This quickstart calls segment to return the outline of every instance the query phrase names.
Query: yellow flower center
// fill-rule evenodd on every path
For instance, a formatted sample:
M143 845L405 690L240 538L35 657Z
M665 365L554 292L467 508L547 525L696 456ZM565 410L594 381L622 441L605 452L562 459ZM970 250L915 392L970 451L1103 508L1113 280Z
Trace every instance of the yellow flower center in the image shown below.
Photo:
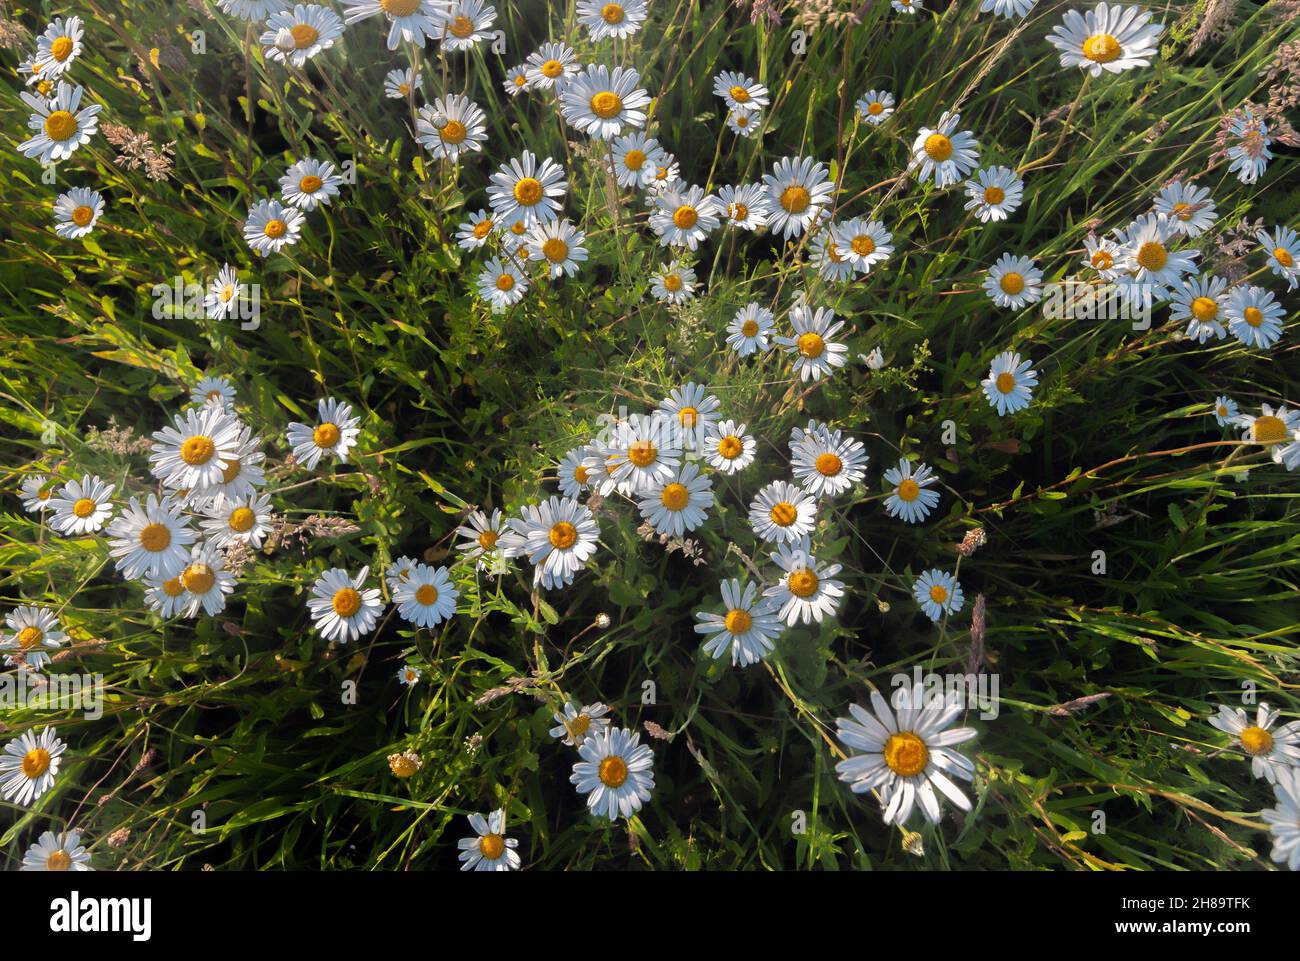
M484 550L492 550L495 546L498 540L499 535L494 531L489 530L481 532L477 540L480 547Z
M228 521L230 529L238 533L246 533L253 527L256 520L255 512L251 509L247 507L238 507L230 515Z
M1213 321L1218 315L1218 305L1216 301L1208 297L1200 296L1193 299L1189 309L1196 320L1203 322Z
M752 616L748 611L737 608L729 611L725 617L725 626L727 631L734 635L742 635L751 629L753 622Z
M1016 388L1016 381L1014 376L1010 371L1005 371L997 375L995 382L996 389L1003 394L1011 393Z
M187 590L196 595L203 595L212 589L216 580L215 572L206 564L201 563L188 566L181 576L182 583Z
M694 428L698 421L698 411L696 407L686 406L681 409L678 413L679 421L683 427L690 428Z
M86 518L92 515L96 511L97 505L94 500L87 498L81 498L76 501L73 506L73 514L79 518Z
M84 227L90 224L94 216L94 211L92 207L85 205L78 205L71 213L70 218L74 224L80 227Z
M750 319L745 321L742 325L741 331L744 336L751 338L757 335L759 331L759 323L755 320Z
M867 111L869 115L878 116L885 110L883 103L877 101L873 101L868 106Z
M567 723L567 727L574 740L579 740L588 731L590 724L590 717L586 714L580 714Z
M1288 269L1294 266L1295 261L1293 256L1287 249L1279 247L1274 250L1273 254L1278 263L1283 267Z
M1150 271L1158 271L1164 267L1168 258L1167 250L1162 244L1152 241L1143 244L1139 249L1136 259L1140 266Z
M460 15L452 19L448 28L455 38L464 39L470 36L474 30L474 23L468 16Z
M578 484L586 484L589 477L589 469L585 466L580 464L575 467L573 475L575 480Z
M415 594L415 598L418 603L424 606L432 606L439 600L439 593L436 587L430 584L423 584L417 590Z
M480 837L478 844L481 855L486 859L495 861L502 856L506 848L504 837L498 834L492 833Z
M405 755L395 755L389 759L390 769L393 774L400 778L408 778L414 775L418 771L419 766L415 760Z
M645 152L634 148L627 151L624 156L624 164L627 169L635 171L639 171L644 165L647 158Z
M45 120L44 127L45 132L52 140L61 142L69 139L78 131L78 125L75 116L70 112L63 110L57 110L50 113Z
M741 439L733 435L728 435L723 437L718 441L717 450L720 456L729 460L739 457L743 451L743 443Z
M811 596L816 593L819 587L819 577L810 569L800 569L791 572L787 579L787 586L791 593L798 597L805 598Z
M323 179L314 175L309 175L304 177L300 180L299 187L300 191L304 193L311 194L321 189L323 185Z
M47 80L38 81L37 90L44 96L49 96L53 89L53 85L51 81Z
M899 732L890 736L884 747L884 758L887 765L893 772L903 777L912 777L922 772L928 763L930 753L924 742L912 732Z
M229 302L234 297L236 290L235 284L225 284L221 290L220 299L224 302Z
M943 604L947 601L948 595L947 589L941 584L934 584L929 591L929 596L931 600L939 604Z
M750 99L750 95L748 91L745 87L739 85L735 85L730 88L730 94L732 99L740 103L747 103Z
M454 145L458 145L464 142L467 136L467 129L464 124L456 120L449 120L439 133L443 142Z
M507 292L513 289L515 285L515 279L509 272L503 272L496 277L495 285L497 289L503 292Z
M562 263L567 259L569 252L569 245L563 240L556 237L546 239L541 248L543 255L550 261L556 263Z
M516 236L520 236L524 235L527 229L523 221L517 221L510 226L510 232Z
M615 93L611 91L602 91L597 93L591 98L590 105L592 111L597 117L607 120L617 116L622 109L623 104L621 98Z
M811 201L810 191L798 184L785 187L780 196L780 204L785 211L792 214L799 214L807 209Z
M34 748L26 753L23 757L21 764L23 774L30 779L36 779L48 771L51 759L49 752L44 748Z
M344 587L336 592L332 599L332 606L335 613L342 617L350 617L358 613L362 605L362 599L360 593L352 587Z
M985 203L992 205L996 205L1002 203L1006 197L1005 191L1001 187L995 186L990 186L985 189L983 196Z
M293 38L296 49L305 49L315 44L319 37L319 33L314 27L309 24L303 23L297 23L290 28L290 32Z
M489 219L485 219L474 225L472 232L474 237L481 240L488 236L495 224Z
M547 78L553 79L559 76L563 71L563 64L557 60L552 59L544 62L540 68L540 72Z
M185 589L179 577L175 577L165 581L162 586L162 590L167 596L175 598L181 595Z
M673 215L674 224L681 229L689 229L695 225L698 219L698 213L694 207L688 205L684 205L677 208Z
M812 359L820 357L825 350L825 342L822 336L816 333L810 332L801 335L796 342L798 352L803 356Z
M66 851L60 849L51 852L47 858L46 869L50 871L66 871L70 869L72 863L72 859Z
M1247 324L1256 328L1262 325L1264 316L1261 310L1256 307L1252 306L1246 308L1243 313L1243 317Z
M38 628L34 626L27 626L17 633L17 641L19 648L24 651L30 650L36 647L44 638L44 633Z
M1114 264L1114 259L1111 253L1105 250L1098 250L1091 256L1091 263L1094 268L1098 270L1108 270L1112 268Z
M423 0L379 0L380 5L384 12L393 17L408 16L415 13L421 7Z
M606 3L601 10L601 17L607 24L616 25L624 21L625 15L623 7L617 3Z
M1266 754L1273 748L1273 737L1268 731L1256 726L1251 726L1242 731L1240 738L1240 742L1246 753L1255 756Z
M681 511L687 506L689 499L689 491L685 486L679 483L671 483L666 485L661 495L661 501L668 510L675 511Z
M1287 438L1287 431L1284 421L1280 418L1268 415L1262 415L1254 420L1251 429L1251 436L1255 442L1263 444L1272 444L1284 442Z
M796 507L790 503L782 501L777 503L770 508L769 514L772 522L781 527L787 527L793 524L799 515Z
M172 538L170 530L166 525L159 523L151 523L142 529L139 536L140 545L147 551L156 553L164 550L170 546Z
M186 439L180 446L180 456L185 463L191 466L197 466L205 464L212 458L215 452L215 445L212 439L205 435L196 435Z
M875 252L876 245L873 239L869 235L863 234L854 237L851 243L851 247L855 254L862 256L868 256Z
M830 452L825 452L818 456L815 462L815 466L818 472L824 476L831 477L838 475L843 468L842 459L835 454Z
M238 459L232 458L226 461L226 465L223 471L223 483L228 484L241 474L242 466Z
M733 202L729 208L729 216L734 220L739 221L743 221L747 218L749 211L747 206L743 204Z
M526 206L536 205L543 197L543 189L541 183L536 178L524 177L517 182L513 191L514 197L519 204Z
M67 59L74 49L74 41L69 36L62 36L55 39L51 44L50 51L53 58L61 62Z
M287 232L287 225L285 221L279 219L273 218L266 223L264 229L265 236L272 239L278 239L284 236Z
M341 432L337 425L330 422L325 422L318 425L313 432L313 441L316 446L323 449L331 449L337 445L341 438Z
M915 501L919 495L920 491L920 486L916 481L909 477L901 481L897 488L896 493L900 500L907 502Z
M1007 294L1012 296L1020 294L1025 288L1025 279L1020 273L1011 271L1003 274L999 281L999 285L1002 291Z
M682 289L683 283L679 275L675 274L669 274L664 276L663 281L664 288L670 292L676 292Z
M553 525L549 533L549 540L552 546L559 550L565 550L571 548L575 543L578 537L576 528L571 522L561 521Z
M654 463L657 457L657 448L648 440L636 440L630 446L628 452L628 460L637 467L644 468Z
M1117 59L1121 54L1122 50L1117 38L1108 34L1097 34L1087 38L1082 45L1082 53L1084 57L1098 63L1107 63Z
M953 152L953 144L949 137L940 133L933 133L926 138L923 147L924 151L931 160L937 162L943 162L949 159Z
M626 763L619 756L611 756L603 759L600 763L598 770L598 775L601 782L608 787L616 789L622 786L628 777L628 771Z

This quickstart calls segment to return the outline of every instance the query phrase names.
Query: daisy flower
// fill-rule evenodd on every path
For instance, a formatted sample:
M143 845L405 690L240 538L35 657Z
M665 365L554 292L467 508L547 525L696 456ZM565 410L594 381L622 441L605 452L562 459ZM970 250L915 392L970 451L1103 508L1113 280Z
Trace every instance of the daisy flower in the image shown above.
M144 582L146 586L145 599L150 609L156 611L163 619L169 619L178 615L185 609L189 602L189 597L179 576L165 580L158 578L145 578Z
M1039 301L1042 297L1042 272L1036 268L1032 259L1007 252L1003 254L989 270L983 285L988 296L997 306L1018 310L1031 303Z
M529 288L528 279L512 259L494 257L487 261L477 279L479 296L488 302L493 313L501 313L524 298Z
M208 496L225 496L231 498L238 498L246 496L265 483L263 464L265 455L261 448L261 439L253 434L251 426L241 428L233 456L228 456L222 474L221 483L206 489L203 493Z
M1091 232L1084 242L1086 254L1084 265L1093 269L1102 280L1112 281L1118 278L1120 274L1119 262L1125 254L1117 240L1106 237L1099 238Z
M970 131L957 131L961 114L944 111L936 128L922 127L913 143L910 170L917 170L920 183L933 179L935 186L942 189L959 182L978 165L978 142Z
M531 151L525 151L521 156L501 165L491 177L492 186L488 188L489 203L497 219L505 225L521 221L527 225L556 219L564 196L568 186L563 169L548 157L539 164Z
M1122 266L1131 272L1136 282L1156 285L1161 288L1174 286L1186 275L1195 271L1195 261L1199 254L1197 250L1172 251L1169 244L1180 235L1173 229L1168 218L1162 214L1153 213L1141 216L1120 235Z
M397 672L397 678L402 685L408 687L413 687L418 683L423 673L416 667L410 664L404 664Z
M768 220L772 231L788 239L800 236L811 227L831 200L834 193L834 187L825 165L805 157L785 157L776 163L771 173L762 175L769 202Z
M254 549L261 549L264 540L271 533L273 520L269 496L253 493L237 499L228 498L224 495L217 495L203 510L204 520L200 521L200 526L212 547L222 548L235 543L247 544Z
M1064 14L1063 22L1054 27L1047 40L1060 51L1060 63L1063 68L1078 66L1097 78L1104 71L1115 74L1141 66L1147 66L1158 51L1156 44L1164 29L1163 24L1151 24L1151 12L1135 6L1127 7L1103 2L1084 13L1071 9Z
M496 224L487 210L481 209L470 215L469 219L458 226L456 235L458 246L465 250L470 251L482 248L488 242L496 228Z
M839 250L858 272L868 274L872 267L887 260L893 254L892 234L886 230L882 222L863 218L853 218L843 222L832 229Z
M1208 188L1198 187L1175 180L1162 188L1156 196L1153 204L1155 213L1167 216L1171 232L1188 237L1197 237L1215 224L1217 217L1217 210Z
M986 396L991 406L995 408L1000 416L1015 413L1028 407L1039 377L1029 360L1022 361L1019 353L1007 351L997 355L992 362L988 378L981 382Z
M93 231L104 207L104 201L97 191L78 187L60 195L53 204L55 231L58 236L67 239L80 239Z
M603 732L610 726L610 719L606 716L609 712L609 708L601 702L585 705L580 709L572 702L566 702L562 713L554 713L553 718L558 724L549 730L550 736L561 740L566 744L576 748L590 735Z
M42 165L49 165L70 158L77 148L86 144L97 130L99 113L103 106L97 103L80 108L84 91L80 85L72 85L59 81L53 99L23 91L20 98L33 110L28 123L28 128L37 134L18 145L18 151L28 158L37 158Z
M154 432L149 460L152 473L167 487L203 495L223 482L227 463L236 457L242 429L238 420L219 406L205 406L197 409L189 409L174 415L173 425Z
M882 351L880 347L876 346L865 356L859 354L859 358L865 362L869 369L874 371L878 371L882 369L887 365Z
M585 446L568 450L557 466L557 481L561 492L564 496L576 499L587 489L589 475L589 471L585 464L586 459L590 456L590 449Z
M760 490L749 506L749 520L757 536L765 542L798 542L812 532L815 525L817 504L813 497L800 488L786 481L779 480L771 483Z
M25 511L32 513L44 513L50 505L53 491L49 484L49 479L44 475L33 475L23 479L20 486L20 494Z
M502 87L510 97L518 97L529 89L528 69L526 64L521 63L507 69L505 76L501 83Z
M439 98L419 108L416 125L417 141L435 156L456 162L462 155L482 150L487 140L486 117L483 111L467 97L453 93Z
M697 448L699 443L711 427L719 420L721 403L716 396L709 394L704 386L691 382L679 388L672 388L670 396L660 401L658 411L677 424L682 440L678 446L690 450Z
M1187 321L1186 337L1205 343L1211 336L1222 340L1226 335L1226 330L1221 320L1227 305L1227 280L1217 276L1207 276L1199 278L1183 279L1171 292L1171 319L1175 321Z
M1279 771L1300 765L1300 721L1293 721L1273 729L1281 713L1265 704L1260 703L1253 724L1244 709L1220 705L1218 714L1208 719L1211 725L1232 737L1243 752L1250 757L1253 776L1277 784Z
M72 831L56 833L51 831L44 831L36 843L29 847L24 855L20 871L91 871L89 851L81 844L79 831Z
M767 226L770 212L770 202L765 187L760 184L748 184L737 186L725 186L720 189L718 195L718 205L721 215L729 226L739 229L754 231Z
M213 616L225 609L226 596L233 591L236 581L235 576L225 568L224 554L206 544L194 544L189 563L180 574L178 579L185 592L183 613L185 617L195 618L201 609L207 616Z
M670 265L660 269L651 275L651 293L658 302L676 305L681 305L694 297L697 279L695 271L688 266Z
M1300 870L1300 770L1293 768L1280 774L1274 787L1276 807L1263 810L1260 816L1269 826L1269 831L1273 837L1272 860L1280 864L1285 863L1291 871Z
M1300 410L1289 409L1284 405L1276 409L1266 404L1261 404L1261 414L1253 417L1247 414L1240 414L1236 419L1236 425L1243 429L1243 440L1249 442L1273 448L1273 460L1278 463L1282 446L1295 437L1296 431L1300 429Z
M777 336L774 341L795 355L793 371L802 381L817 380L832 373L835 368L842 367L846 363L847 345L832 340L845 326L844 321L834 321L834 312L828 308L812 309L802 299L793 305L789 314L794 333L793 337Z
M304 159L291 166L279 181L284 201L291 206L306 211L315 210L318 206L330 204L333 197L338 195L344 181L333 163Z
M314 4L295 4L292 9L283 9L267 18L265 31L261 34L260 41L267 59L290 63L293 67L302 68L307 61L323 51L331 48L344 32L344 22L329 8Z
M223 377L205 376L198 380L191 389L190 398L191 403L200 406L216 406L230 413L237 394L235 389L228 379Z
M393 602L398 608L399 616L418 627L431 628L454 615L456 603L459 593L452 584L446 567L435 568L424 564L417 564L409 577L398 585L393 594Z
M271 14L283 8L282 0L218 0L218 5L221 10L238 18L251 21L259 21L267 19Z
M639 86L641 76L634 68L616 67L612 70L603 65L595 64L576 74L562 85L558 92L561 112L565 121L582 132L599 139L612 140L627 126L640 129L645 126L647 117L645 111L651 100L650 95Z
M38 67L43 80L51 81L60 78L81 54L83 33L81 18L75 16L66 18L57 17L47 25L46 29L37 40L37 49L32 63Z
M1273 293L1263 288L1251 285L1233 287L1228 295L1227 312L1229 332L1244 345L1268 349L1280 339L1282 332L1282 319L1286 313L1283 306L1276 301Z
M733 107L728 112L726 120L727 125L733 134L749 138L754 136L758 133L761 123L761 113L757 108Z
M1237 403L1229 397L1221 396L1216 398L1214 405L1214 412L1218 425L1222 427L1236 424L1239 415Z
M756 453L756 438L746 433L746 424L729 420L725 420L710 427L705 437L701 452L709 466L723 474L734 474L748 467L754 460Z
M310 470L315 468L322 457L329 455L345 463L359 436L361 419L352 415L352 406L332 398L323 398L318 401L318 418L315 426L296 422L289 423L287 430L287 439L296 460Z
M836 238L837 225L832 224L825 230L819 231L812 243L811 261L816 267L819 276L833 283L843 283L851 280L855 272L853 262L847 257Z
M390 592L394 591L414 573L418 562L408 556L403 555L392 562L385 572L384 576Z
M385 96L392 99L408 99L413 92L422 88L423 80L422 75L411 68L390 70L385 78L384 85Z
M363 587L370 571L368 566L363 568L354 579L345 569L333 568L322 573L315 582L307 606L314 626L326 641L337 641L345 643L358 639L372 631L384 606L379 589Z
M610 726L587 737L578 748L580 759L575 765L570 779L580 794L585 794L588 807L593 814L614 821L618 816L629 817L636 813L649 798L654 787L653 756L650 747L640 744L640 733Z
M428 40L440 38L442 31L443 17L448 8L448 3L443 0L341 0L345 8L344 19L348 25L383 14L390 23L387 39L387 49L396 50L403 41L422 48Z
M614 138L612 145L613 167L617 183L621 187L645 187L654 182L657 170L664 164L668 156L656 139L649 137L638 131Z
M893 488L884 505L888 514L911 524L922 522L937 505L940 499L939 493L928 488L937 481L932 469L923 463L918 464L915 469L907 458L900 458L897 468L887 469L884 474L885 480Z
M1300 283L1300 269L1297 265L1300 260L1300 238L1294 230L1279 225L1273 232L1259 231L1256 236L1269 258L1269 268L1273 274L1288 281L1288 291L1295 289Z
M812 554L808 537L804 536L790 543L781 544L770 557L783 573L778 582L764 591L764 596L770 600L777 612L777 617L788 625L819 623L826 617L835 615L844 592L843 583L835 578L842 568L837 564L820 564Z
M880 693L871 690L872 712L851 704L849 708L851 718L837 718L837 737L854 754L836 764L836 772L855 794L879 789L885 824L904 824L918 804L929 823L938 823L941 817L940 794L961 810L970 811L971 802L952 779L971 780L976 767L967 757L951 748L977 736L973 728L950 728L963 711L962 704L947 704L942 698L927 704L923 685L917 684L912 689L900 689L893 709Z
M994 166L977 171L974 178L965 182L965 190L969 199L963 209L974 211L976 218L983 223L1004 220L1021 205L1023 198L1023 182L1012 169L1004 166Z
M239 282L236 268L224 263L217 276L210 284L204 300L206 316L210 319L218 320L226 318L235 311L244 292L244 285Z
M517 852L518 840L505 837L505 809L501 808L492 812L485 818L478 814L469 815L467 819L476 833L474 837L459 839L461 871L501 871L518 870L521 862Z
M954 576L938 569L930 569L921 574L913 583L913 596L924 612L933 622L939 622L944 616L958 613L964 605L964 595L960 585Z
M653 484L645 491L638 504L642 518L659 534L678 538L700 526L707 517L707 512L714 502L711 478L701 474L698 464L688 463L683 465L667 481Z
M243 228L244 236L251 249L264 256L281 250L298 242L305 217L300 209L283 205L279 200L263 199L250 208Z
M672 421L657 411L649 415L633 415L616 425L609 447L607 461L610 479L616 484L627 483L632 493L642 493L671 480L681 460L680 436Z
M12 801L20 806L27 806L37 800L53 786L66 745L56 737L53 728L46 727L38 736L29 730L7 743L0 759L0 791L5 801Z
M814 497L834 497L847 491L865 476L865 467L868 459L863 443L851 437L845 437L837 430L823 435L819 434L806 436L794 447L791 467L794 478Z
M1246 110L1231 123L1230 134L1237 141L1227 150L1227 156L1231 161L1228 170L1236 173L1240 182L1246 184L1254 184L1264 172L1273 156L1269 148L1272 142L1267 125L1263 119L1256 118L1250 110Z
M648 192L654 192L672 186L681 182L679 166L671 152L665 152L660 163L656 166L649 184L646 188Z
M747 357L756 352L767 351L770 346L769 339L773 332L775 324L772 312L755 302L738 310L727 328L728 334L726 342L740 357Z
M567 275L571 276L577 273L579 264L588 260L588 252L584 244L586 234L567 220L555 220L548 223L535 225L529 233L526 246L528 260L546 262L551 279Z
M729 71L723 71L714 78L713 87L714 94L723 99L729 108L755 109L770 105L770 95L767 87L742 73Z
M110 499L116 487L101 480L98 475L84 475L81 479L67 482L58 492L57 496L50 498L47 505L54 513L49 525L56 531L67 536L79 536L99 531L108 520L113 511Z
M874 126L882 124L895 111L895 99L890 92L879 90L869 90L855 103L855 108L859 117L864 121Z
M617 3L610 0L578 0L577 13L579 23L586 28L592 41L598 41L603 39L628 37L637 32L647 16L647 5L645 0L623 0Z
M891 0L891 6L897 12L914 15L919 11L924 9L922 0Z
M573 50L564 43L556 42L546 42L526 59L526 81L533 89L546 90L558 87L561 83L577 74L581 67Z
M136 497L131 497L127 506L107 527L110 557L115 560L116 568L125 578L133 580L147 575L152 578L168 579L179 574L187 565L190 555L190 546L197 538L189 524L189 518L169 496L160 499L150 493L143 508Z
M782 630L782 622L776 615L774 602L758 596L759 584L730 579L721 582L721 591L726 613L696 612L695 617L700 622L693 627L697 634L708 635L702 646L706 654L717 660L730 650L733 666L748 666L756 663L770 654Z
M0 644L0 649L15 651L29 670L39 670L51 660L51 651L56 650L66 641L67 635L59 629L59 622L54 612L48 608L20 605L5 616L6 631ZM20 662L14 655L5 655L6 666L12 666Z
M464 539L455 546L466 560L478 561L481 567L488 556L498 551L498 541L508 528L502 511L495 509L490 515L480 510L474 511L465 519L465 523L456 529L455 535Z
M996 16L1008 19L1022 18L1028 15L1038 0L982 0L979 10L980 13L987 13L991 12Z
M535 568L535 581L548 590L570 584L578 570L594 555L599 537L598 526L590 510L573 499L553 497L539 505L527 505L523 509L521 518L508 520L511 530L523 538L523 551Z
M497 15L495 7L480 0L456 0L448 11L443 15L442 30L439 37L445 50L452 51L469 50L479 43L492 37L491 25L495 22Z

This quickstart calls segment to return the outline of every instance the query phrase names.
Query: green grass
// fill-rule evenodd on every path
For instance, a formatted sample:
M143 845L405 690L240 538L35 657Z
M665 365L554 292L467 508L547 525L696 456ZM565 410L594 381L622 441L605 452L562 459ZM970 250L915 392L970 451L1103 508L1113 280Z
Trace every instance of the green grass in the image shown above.
M974 0L906 19L876 2L857 24L808 26L806 53L792 54L792 11L773 29L727 1L656 0L648 27L630 43L590 45L566 4L497 3L508 53L418 54L429 94L464 90L489 114L489 144L459 168L434 161L411 140L411 106L382 97L382 77L416 52L386 50L378 23L357 24L305 74L264 62L238 23L205 1L5 5L31 31L59 13L88 19L87 50L71 72L103 115L175 147L175 167L163 182L117 165L102 132L44 185L37 164L15 153L28 117L13 70L0 93L6 228L0 382L0 603L52 605L76 643L52 670L104 676L104 717L23 707L0 712L8 736L50 723L70 745L58 785L29 810L3 804L1 848L12 866L42 830L82 829L98 868L451 868L466 814L503 805L530 868L1272 869L1259 811L1273 795L1205 719L1249 685L1296 716L1300 508L1293 476L1216 424L1209 405L1225 393L1249 411L1295 398L1295 319L1272 352L1179 340L1162 307L1149 330L995 309L978 285L1004 249L1035 257L1049 281L1077 273L1090 223L1109 231L1146 211L1158 186L1182 171L1212 189L1221 220L1198 244L1206 269L1231 267L1214 239L1243 217L1295 226L1300 200L1293 156L1283 149L1258 185L1243 187L1213 155L1221 116L1247 100L1267 101L1260 73L1300 28L1247 1L1227 37L1188 54L1197 4L1153 3L1168 29L1154 66L1085 82L1043 39L1068 5L1043 0L1023 25L976 15ZM363 644L331 649L309 627L304 592L326 567L381 569L401 554L452 564L452 533L469 504L516 511L554 490L554 462L620 406L643 410L689 379L707 383L760 441L759 462L736 480L718 480L719 505L700 533L701 565L639 537L636 509L611 499L600 509L601 553L569 590L533 594L527 564L496 580L456 562L462 612L445 628L414 633L391 612ZM114 453L90 432L114 422L146 438L176 412L202 371L232 377L242 418L266 440L273 501L291 522L333 514L357 529L258 555L220 617L162 623L113 571L103 539L52 536L13 496L25 475L98 473L138 494L152 485L144 455ZM756 178L785 154L833 162L840 216L877 216L895 233L896 257L847 288L817 281L805 254L764 238L715 233L697 259L706 294L678 312L654 304L646 278L665 260L636 197L610 194L588 138L564 129L542 96L505 97L503 72L546 39L565 37L586 61L636 64L656 100L650 124L690 181L715 187ZM1000 716L977 725L975 813L920 829L920 852L835 777L834 720L900 671L964 671L975 595L987 597L986 670L999 677ZM771 567L748 527L746 505L760 485L788 474L787 433L816 416L868 443L868 484L822 512L818 556L842 562L849 595L836 620L786 632L769 663L742 670L702 657L693 612L718 609L718 581ZM592 257L578 277L538 288L508 314L492 315L471 291L479 260L454 247L455 225L486 202L487 175L525 147L563 162L571 180L565 211L590 234ZM551 710L564 698L610 703L621 725L655 724L655 798L629 824L594 821L568 781L574 752L547 737ZM732 359L721 334L736 308L757 299L784 315L799 288L851 322L850 358L880 347L891 366L875 374L858 360L817 390L801 389L775 354L756 364ZM899 181L916 130L956 105L981 142L981 162L1026 168L1026 203L1006 224L983 227L963 212L961 195ZM240 235L244 213L301 156L356 162L357 180L284 257L253 258ZM178 275L203 284L227 261L262 288L262 326L152 317L152 287ZM322 395L351 401L365 418L356 462L312 472L285 466L284 425L307 417ZM910 528L885 516L880 475L903 451L939 469L944 499L928 523ZM748 70L774 91L761 142L733 138L710 87L719 69ZM992 356L1010 348L1034 359L1042 380L1029 411L998 419L978 390ZM105 193L106 215L85 242L60 242L48 225L55 194L81 184ZM968 607L936 629L910 600L911 577L932 566L959 571ZM852 102L871 86L892 89L901 106L879 131L854 122ZM410 781L390 775L386 755L412 748L426 763ZM988 544L959 563L953 546L978 525ZM426 671L410 694L393 677L407 657ZM193 54L186 33L205 30L206 53ZM1275 278L1256 278L1293 306Z

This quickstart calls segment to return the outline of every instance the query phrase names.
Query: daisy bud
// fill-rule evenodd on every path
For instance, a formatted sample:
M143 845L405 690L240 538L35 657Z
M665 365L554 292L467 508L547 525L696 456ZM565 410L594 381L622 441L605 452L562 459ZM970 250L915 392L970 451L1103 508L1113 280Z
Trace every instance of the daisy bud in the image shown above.
M596 626L599 628L604 629L609 627L611 622L609 616L604 612L598 614L595 620Z
M442 130L448 125L448 118L441 112L435 112L430 115L429 120L432 126L437 130Z
M296 50L296 42L292 32L289 28L285 27L278 30L275 36L274 45L280 51L286 54Z
M405 752L391 755L388 758L390 769L395 776L405 779L414 775L421 767L423 762L420 756L411 749Z

